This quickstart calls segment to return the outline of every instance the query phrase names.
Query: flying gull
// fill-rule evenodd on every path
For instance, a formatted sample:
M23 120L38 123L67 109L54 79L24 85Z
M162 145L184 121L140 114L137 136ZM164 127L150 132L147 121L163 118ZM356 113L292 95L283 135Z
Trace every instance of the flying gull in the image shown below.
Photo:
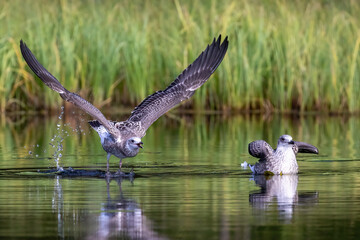
M109 169L109 161L111 154L119 158L119 170L117 174L121 175L122 159L136 156L143 144L141 138L145 136L147 130L158 118L181 102L191 97L197 89L203 85L214 72L222 61L228 49L228 38L227 36L221 44L221 34L216 41L215 37L212 44L205 49L195 61L191 64L164 90L156 92L146 98L132 111L130 116L127 120L120 122L110 121L93 105L78 95L65 89L58 80L41 65L23 41L20 41L20 47L22 55L32 71L49 87L60 94L63 99L72 103L92 116L95 120L89 122L90 126L99 134L103 148L107 153L107 176L111 176Z
M258 162L254 165L249 165L251 169L254 174L273 174L277 175L288 174L298 174L298 165L296 159L296 153L309 153L318 154L318 149L314 146L310 144L302 142L293 141L291 135L283 135L279 138L277 148L274 150L265 140L258 140L251 142L248 146L249 153L254 157L260 158Z

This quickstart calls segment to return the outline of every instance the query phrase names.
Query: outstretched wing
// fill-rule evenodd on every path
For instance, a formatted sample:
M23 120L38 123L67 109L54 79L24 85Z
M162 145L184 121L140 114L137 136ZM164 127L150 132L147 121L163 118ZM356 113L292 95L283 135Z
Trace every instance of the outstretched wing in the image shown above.
M97 108L87 101L78 95L74 93L70 92L61 85L59 81L42 66L35 57L25 43L21 39L20 43L20 47L23 57L32 71L50 88L55 91L59 93L62 98L67 101L72 103L78 107L86 112L94 118L98 120L113 136L118 136L118 131L105 117Z
M310 153L317 154L319 153L318 149L314 146L310 144L303 142L294 141L294 144L293 149L295 154L300 153Z
M248 148L249 154L253 156L254 157L262 159L267 159L265 158L274 152L273 148L265 141L263 140L257 140L250 143L249 142Z
M216 41L215 38L211 45L206 48L195 61L186 68L165 90L156 92L145 99L135 108L127 121L141 122L142 131L138 134L143 137L149 126L161 116L179 103L191 97L198 88L203 85L217 68L223 59L227 51L228 45L228 40L227 36L221 45L221 34Z

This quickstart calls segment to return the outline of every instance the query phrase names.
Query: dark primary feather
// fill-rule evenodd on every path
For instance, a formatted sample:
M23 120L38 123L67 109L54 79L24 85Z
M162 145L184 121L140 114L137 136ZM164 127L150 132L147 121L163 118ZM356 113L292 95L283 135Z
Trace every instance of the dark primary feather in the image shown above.
M22 40L20 42L20 46L21 52L25 60L32 71L49 87L55 91L59 93L63 93L67 91L54 76L47 71L37 60L30 50Z
M20 46L21 52L25 60L32 71L49 87L53 90L59 93L62 98L67 101L72 103L89 114L100 122L110 133L114 135L118 135L118 131L105 117L97 108L87 101L78 95L67 90L61 85L59 81L42 66L35 57L25 43L21 39Z
M228 37L225 38L221 45L221 34L216 41L215 38L211 45L206 48L195 61L186 68L165 90L156 92L145 99L136 107L127 121L132 121L136 122L140 120L143 131L140 133L141 137L145 135L145 132L149 126L161 116L182 101L190 98L199 87L203 85L217 68L222 61L228 49Z
M310 144L304 142L294 141L294 145L295 149L294 150L295 154L300 153L306 153L319 154L319 153L318 149L314 146Z

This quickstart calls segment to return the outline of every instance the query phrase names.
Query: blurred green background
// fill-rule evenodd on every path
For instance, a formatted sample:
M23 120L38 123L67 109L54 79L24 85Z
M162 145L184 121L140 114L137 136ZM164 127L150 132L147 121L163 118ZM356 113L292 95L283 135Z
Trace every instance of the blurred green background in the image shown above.
M106 111L110 111L114 105L119 109L131 109L147 96L157 90L163 89L204 50L207 44L220 34L229 36L230 44L228 52L223 62L208 83L197 92L181 109L204 111L248 112L253 111L271 112L312 111L329 112L360 112L359 54L360 34L360 3L356 1L296 1L242 0L182 1L178 0L140 1L134 0L112 1L74 1L62 0L58 1L2 0L0 11L0 111L10 112L58 109L63 99L40 82L27 66L19 51L19 40L23 39L39 60L67 89L78 93Z

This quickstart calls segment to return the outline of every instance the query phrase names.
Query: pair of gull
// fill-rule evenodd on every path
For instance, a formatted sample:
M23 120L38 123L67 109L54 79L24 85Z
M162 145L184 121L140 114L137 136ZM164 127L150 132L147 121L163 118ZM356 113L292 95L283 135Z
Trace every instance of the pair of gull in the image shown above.
M23 41L20 41L20 46L21 52L30 69L49 87L60 94L63 99L75 105L92 116L95 120L89 122L90 126L99 134L103 148L107 153L107 176L113 176L109 170L109 161L111 154L119 158L119 171L113 175L118 176L124 175L121 171L122 159L136 156L143 144L141 138L145 136L147 130L151 125L155 121L162 115L181 102L191 97L197 89L203 85L215 71L222 61L228 49L228 38L227 36L221 44L221 34L216 41L215 37L213 42L203 51L195 61L191 64L164 90L158 91L144 99L131 113L130 117L126 120L121 122L116 122L108 120L96 107L78 95L65 89L58 80L41 65ZM296 160L295 154L299 152L306 152L317 153L317 149L313 146L309 144L298 142L294 142L289 135L284 135L279 138L278 147L275 152L268 143L262 140L255 141L249 144L249 152L252 156L260 158L260 161L251 167L254 173L259 174L263 174L268 171L277 174L289 174L298 172L298 166Z

